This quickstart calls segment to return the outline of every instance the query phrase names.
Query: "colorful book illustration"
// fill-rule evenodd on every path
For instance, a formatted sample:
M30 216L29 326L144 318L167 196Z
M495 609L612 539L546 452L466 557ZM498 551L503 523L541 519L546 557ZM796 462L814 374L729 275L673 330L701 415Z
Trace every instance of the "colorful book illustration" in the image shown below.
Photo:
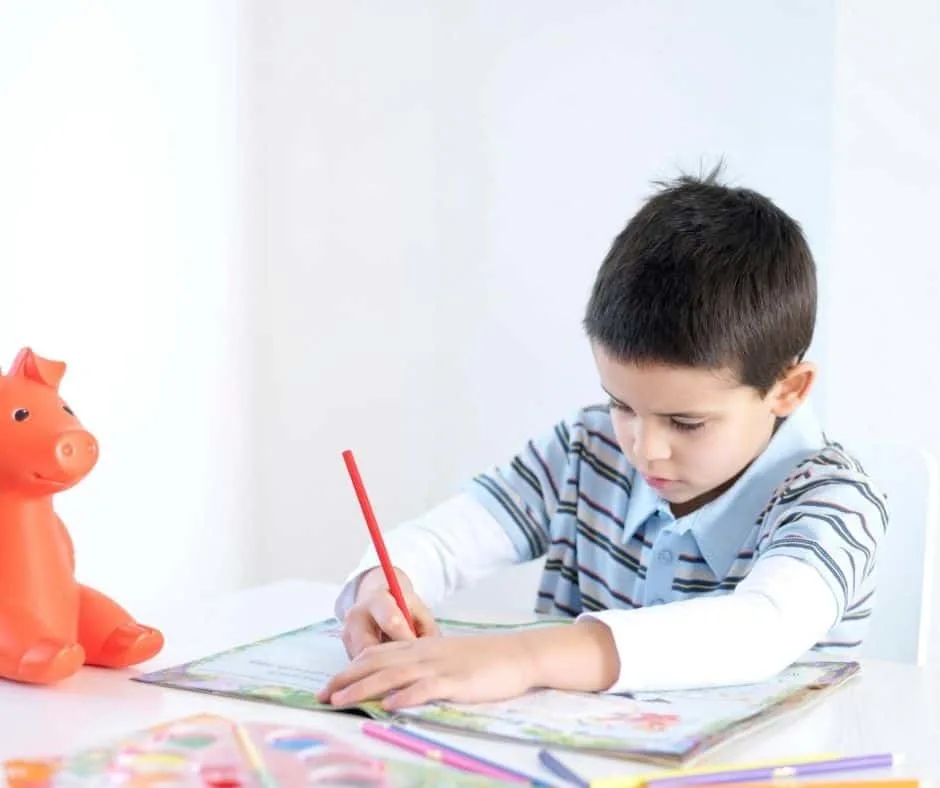
M379 758L322 730L258 723L237 723L220 715L195 715L136 732L109 743L61 757L2 762L0 782L5 774L9 788L100 788L104 786L198 788L272 788L278 786L354 786L358 788L430 788L446 784L464 788L496 788L510 784L435 765Z
M860 670L857 662L821 661L796 663L765 683L695 690L610 695L538 690L512 700L479 704L434 703L395 712L394 719L400 723L416 722L496 737L669 765L683 765L727 740L795 708L802 707L842 685ZM316 710L335 710L316 699L316 693L331 677L348 665L339 622L332 619L167 669L135 677L140 682ZM446 620L439 621L443 637L544 626L549 622L535 622L519 625L494 625ZM375 719L392 719L376 702L361 704L357 710Z

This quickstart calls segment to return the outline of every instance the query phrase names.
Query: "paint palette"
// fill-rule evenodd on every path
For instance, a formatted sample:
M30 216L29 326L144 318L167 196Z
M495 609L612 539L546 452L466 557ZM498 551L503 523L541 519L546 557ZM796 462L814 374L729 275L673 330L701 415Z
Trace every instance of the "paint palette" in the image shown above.
M340 788L414 788L444 784L469 788L509 785L443 767L380 758L323 731L280 726L263 723L240 723L215 715L197 715L141 731L101 747L84 750L68 756L42 760L7 761L3 766L9 788L170 788L273 788L277 786L336 786Z

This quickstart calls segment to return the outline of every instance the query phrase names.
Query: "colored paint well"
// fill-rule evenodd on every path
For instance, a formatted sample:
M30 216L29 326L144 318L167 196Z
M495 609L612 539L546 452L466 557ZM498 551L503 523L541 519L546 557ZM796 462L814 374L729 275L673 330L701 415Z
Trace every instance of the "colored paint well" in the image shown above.
M196 732L188 733L172 733L166 737L166 743L176 747L188 749L201 749L209 746L216 741L216 737L212 734Z
M327 743L321 738L306 733L296 732L278 732L271 734L268 738L268 743L272 748L283 751L298 753L323 748Z
M210 788L239 788L242 784L238 771L235 767L223 765L205 765L200 771L200 777L203 784Z

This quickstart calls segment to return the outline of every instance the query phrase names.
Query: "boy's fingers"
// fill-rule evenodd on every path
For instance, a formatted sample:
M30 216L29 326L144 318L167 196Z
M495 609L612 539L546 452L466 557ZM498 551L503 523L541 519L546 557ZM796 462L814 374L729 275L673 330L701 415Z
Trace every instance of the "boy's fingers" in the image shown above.
M363 607L353 607L347 615L341 638L349 658L352 659L368 647L379 644L381 637L381 633L376 626L368 609Z
M448 680L442 677L436 676L422 678L387 695L383 702L383 709L390 711L421 705L436 700L441 700L449 698L453 692Z
M431 612L423 606L422 606L412 612L419 637L435 637L440 635L440 631L435 618Z
M378 627L392 640L396 641L411 640L415 639L415 635L412 631L406 619L398 607L393 597L389 594L383 594L376 599L371 607L371 613Z

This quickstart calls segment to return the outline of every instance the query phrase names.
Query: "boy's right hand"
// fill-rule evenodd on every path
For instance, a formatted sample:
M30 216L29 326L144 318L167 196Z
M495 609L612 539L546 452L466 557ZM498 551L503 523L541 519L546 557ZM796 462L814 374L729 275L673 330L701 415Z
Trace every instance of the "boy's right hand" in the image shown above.
M375 568L364 574L359 583L355 603L346 614L341 639L351 660L365 649L385 641L399 641L414 640L415 636L389 590L382 568ZM428 608L415 594L411 582L403 572L395 569L405 602L411 614L419 637L435 636L440 634L434 617Z

